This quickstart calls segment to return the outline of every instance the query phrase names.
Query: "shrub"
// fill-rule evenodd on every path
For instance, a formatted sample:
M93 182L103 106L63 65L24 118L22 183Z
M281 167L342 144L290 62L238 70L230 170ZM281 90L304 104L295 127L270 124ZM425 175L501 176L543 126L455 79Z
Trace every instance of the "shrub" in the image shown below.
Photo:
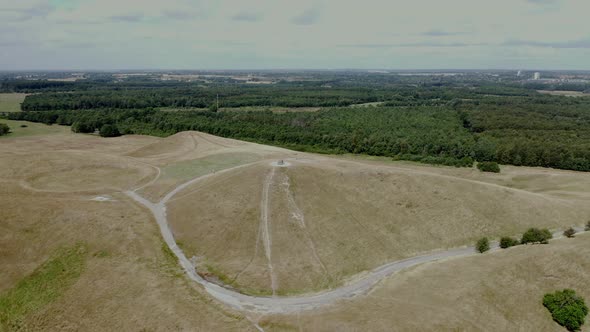
M121 135L118 129L115 125L108 124L104 124L100 129L99 133L101 137L114 137L121 136Z
M563 232L563 235L567 237L567 238L571 238L575 237L575 235L576 231L572 228L571 227L567 229Z
M87 123L78 121L79 122L74 122L71 127L72 132L79 133L94 133L95 129L95 127L94 126Z
M3 123L0 123L0 136L7 135L9 132L10 134L10 127L7 125Z
M534 243L538 243L545 244L549 242L547 241L553 237L550 231L546 229L531 228L526 232L523 235L521 241L522 244Z
M590 222L589 220L585 226L585 231L590 231Z
M480 252L478 253L483 253L489 250L490 250L490 246L489 239L486 237L484 237L477 241L476 246L476 251Z
M487 172L500 173L500 169L499 165L495 162L480 162L477 164L477 168L481 171L483 172Z
M588 308L581 297L576 295L575 291L569 289L565 289L562 291L558 291L552 294L546 294L543 299L543 304L551 313L553 318L557 323L571 331L577 331L584 323L585 317L588 313Z
M504 249L514 246L518 245L519 243L520 242L516 239L509 237L502 237L500 241L500 247Z
M20 127L22 128L26 128L29 126L25 124L21 124Z

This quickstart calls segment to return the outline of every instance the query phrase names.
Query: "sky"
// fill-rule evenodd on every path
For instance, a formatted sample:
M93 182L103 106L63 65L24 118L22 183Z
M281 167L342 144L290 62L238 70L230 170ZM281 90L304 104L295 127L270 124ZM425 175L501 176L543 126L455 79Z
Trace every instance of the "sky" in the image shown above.
M590 70L590 0L584 0L275 0L0 0L0 70L93 70L136 69L528 69L571 69Z

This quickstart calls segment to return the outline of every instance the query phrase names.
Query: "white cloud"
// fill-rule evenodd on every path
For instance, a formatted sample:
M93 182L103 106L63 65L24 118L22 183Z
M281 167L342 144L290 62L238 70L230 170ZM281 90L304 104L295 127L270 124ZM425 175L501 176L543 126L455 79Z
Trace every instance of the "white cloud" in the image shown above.
M571 68L590 69L589 55L590 26L585 17L590 8L588 0L445 0L367 0L363 1L345 0L220 0L216 1L196 0L0 0L0 69L39 68L140 68L336 68Z

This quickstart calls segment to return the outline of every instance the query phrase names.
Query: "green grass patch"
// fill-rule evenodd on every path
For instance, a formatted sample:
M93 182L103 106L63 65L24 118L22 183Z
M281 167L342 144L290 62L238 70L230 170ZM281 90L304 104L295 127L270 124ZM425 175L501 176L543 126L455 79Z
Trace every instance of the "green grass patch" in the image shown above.
M17 93L0 93L0 112L21 112L21 104L24 100L27 94Z
M259 157L253 154L243 153L227 153L214 155L203 158L175 163L162 169L164 177L179 179L193 178L211 173L213 171L217 171L257 161Z
M36 123L24 121L9 120L5 119L0 119L0 123L4 123L8 125L11 131L8 135L2 136L1 135L0 139L14 137L19 137L34 136L54 134L67 133L71 133L69 126L49 125L40 123ZM26 127L21 127L22 125L26 125Z
M176 256L164 241L161 241L161 250L163 254L163 260L159 264L161 270L168 275L177 278L183 277L183 271L182 271L177 257Z
M25 317L37 311L58 298L70 287L78 280L85 266L87 249L85 244L80 243L72 247L63 248L56 251L51 258L30 275L21 280L15 287L0 295L0 330L6 330L10 331L22 329Z

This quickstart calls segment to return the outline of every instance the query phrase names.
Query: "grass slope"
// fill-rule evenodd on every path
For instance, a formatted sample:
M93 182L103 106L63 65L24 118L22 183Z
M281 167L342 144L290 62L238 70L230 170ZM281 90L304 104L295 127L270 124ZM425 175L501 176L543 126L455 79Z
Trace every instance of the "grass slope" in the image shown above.
M17 330L22 328L23 318L29 314L37 311L47 304L50 303L59 297L72 285L76 282L84 268L86 257L86 249L85 245L80 243L72 247L67 248L63 248L57 251L50 260L45 263L32 274L20 281L16 286L0 296L0 329L5 330Z
M10 127L11 133L4 136L0 136L0 139L14 138L18 137L37 136L56 134L66 134L70 133L70 127L54 125L48 125L40 123L36 123L25 121L18 121L12 120L0 119L0 123L5 123ZM24 125L27 127L20 127Z
M21 104L24 100L27 94L17 93L0 93L0 112L21 112Z

